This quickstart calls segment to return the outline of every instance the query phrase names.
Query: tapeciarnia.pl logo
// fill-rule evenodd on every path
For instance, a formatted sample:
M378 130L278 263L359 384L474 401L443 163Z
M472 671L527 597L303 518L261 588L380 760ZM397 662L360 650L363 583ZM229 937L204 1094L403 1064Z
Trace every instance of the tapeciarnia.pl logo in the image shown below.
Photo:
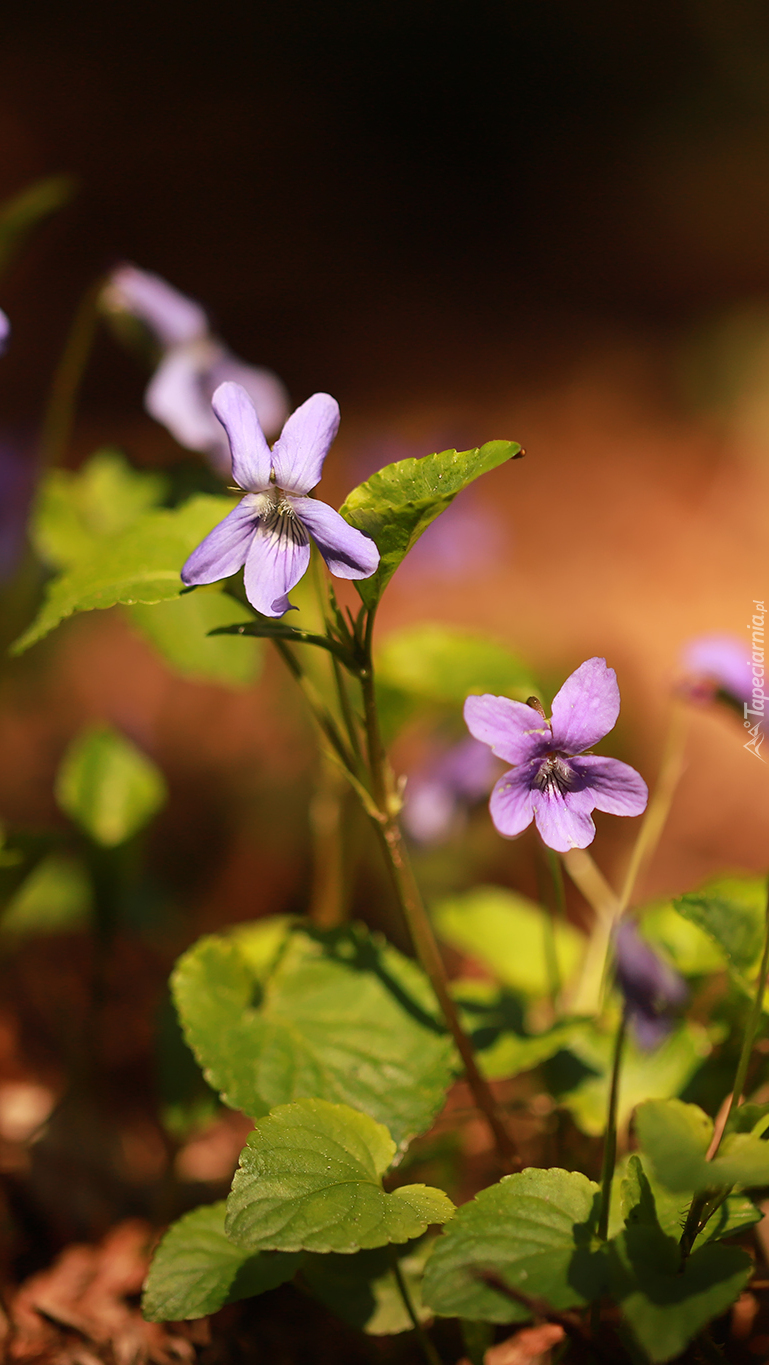
M764 602L753 599L754 613L747 629L751 632L751 644L752 693L751 702L744 702L744 725L750 736L743 747L762 761L766 761L759 751L765 737L763 731L766 697L764 689L765 675L765 648L764 625L766 612Z

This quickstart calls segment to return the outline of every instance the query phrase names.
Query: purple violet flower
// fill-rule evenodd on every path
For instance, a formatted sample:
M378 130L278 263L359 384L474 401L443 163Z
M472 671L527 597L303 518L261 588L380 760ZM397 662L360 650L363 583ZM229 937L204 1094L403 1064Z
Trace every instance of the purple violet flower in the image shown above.
M544 842L558 852L587 847L596 835L591 813L595 809L617 815L634 816L644 811L648 797L647 785L632 767L615 759L585 753L614 727L621 707L615 671L607 667L604 659L595 657L585 662L568 678L552 702L552 717L548 723L540 703L534 697L526 704L488 694L466 698L464 714L470 733L503 759L515 765L498 780L491 795L490 812L496 828L503 836L512 838L523 832L533 820Z
M207 455L218 472L229 477L229 451L223 433L211 410L211 400L216 389L225 381L238 382L250 395L264 430L270 434L278 431L288 412L288 396L280 380L269 370L246 364L234 356L211 332L207 315L202 307L156 275L126 264L113 271L103 296L108 309L126 312L140 320L153 334L162 351L160 362L145 394L145 406L150 415L167 428L180 445Z
M631 1023L636 1040L641 1048L650 1051L660 1045L671 1030L674 1020L674 1012L682 1007L686 1000L688 992L683 978L661 959L641 937L634 923L626 917L616 927L614 937L616 979L624 997L626 1018Z
M753 684L750 661L748 657L749 645L727 635L711 635L697 638L686 646L683 653L683 660L688 676L682 687L686 696L693 701L711 701L720 693L733 702L741 714L744 704L751 701Z
M466 808L485 797L492 786L497 767L494 757L487 746L472 738L466 738L451 747L409 779L406 789L402 817L405 830L415 841L426 844L442 842L449 837Z
M0 356L4 353L7 348L10 335L11 327L10 322L6 314L0 309Z
M373 540L354 528L328 505L307 496L320 480L323 462L339 426L339 406L329 394L315 393L289 417L271 452L250 396L241 385L227 381L213 395L213 410L225 429L231 449L233 477L246 494L236 508L223 519L189 557L181 571L182 581L188 586L208 584L230 576L245 565L244 581L247 598L262 615L278 617L291 608L287 595L304 574L309 564L311 535L333 575L353 580L369 577L378 567L380 554Z

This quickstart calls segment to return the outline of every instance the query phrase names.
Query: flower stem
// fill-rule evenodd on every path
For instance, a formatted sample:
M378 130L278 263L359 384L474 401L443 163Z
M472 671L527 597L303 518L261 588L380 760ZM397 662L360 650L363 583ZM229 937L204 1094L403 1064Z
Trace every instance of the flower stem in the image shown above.
M769 892L768 888L765 918L764 943L756 990L744 1036L730 1099L719 1134L709 1153L710 1161L716 1156L727 1128L729 1117L733 1108L741 1104L754 1043L762 1013L767 974L769 970ZM699 1233L720 1204L723 1199L714 1200L713 1190L695 1195L689 1210L680 1243L681 1251L684 1258L688 1256Z
M685 747L689 724L689 713L681 701L675 700L673 706L655 788L646 811L633 849L620 896L620 914L629 906L638 877L650 861L657 847L669 814L676 789L682 773Z
M624 1011L617 1030L614 1046L601 1177L601 1190L597 1231L598 1237L605 1241L608 1235L611 1196L617 1149L617 1120L621 1066L626 1030L626 1019Z
M568 1002L570 1011L577 1014L594 1014L599 1012L602 1000L612 933L619 911L619 904L614 893L590 855L586 850L573 849L562 856L562 861L571 879L595 911L595 918L579 977Z
M60 463L66 452L73 425L78 395L88 363L99 317L98 300L105 281L100 277L85 292L78 303L63 350L55 370L44 415L40 441L41 460L45 466L52 467Z
M391 1245L388 1249L393 1273L397 1287L407 1313L411 1321L422 1352L428 1365L442 1365L441 1358L426 1331L415 1310L411 1296L400 1266L395 1248Z

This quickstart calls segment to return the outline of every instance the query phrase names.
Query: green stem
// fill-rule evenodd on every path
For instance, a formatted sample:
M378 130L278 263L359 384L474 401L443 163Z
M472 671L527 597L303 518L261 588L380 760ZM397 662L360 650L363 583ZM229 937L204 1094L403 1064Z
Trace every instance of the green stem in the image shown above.
M428 1365L442 1365L441 1357L425 1330L417 1314L397 1257L394 1247L389 1246L389 1254L393 1273L399 1293L418 1339L423 1354Z
M683 767L684 754L689 722L689 712L679 700L674 703L655 788L646 810L631 856L620 896L619 911L623 913L629 904L639 875L648 865L656 849L665 826Z
M734 1107L740 1105L745 1086L755 1038L761 1018L769 963L769 896L768 892L765 913L764 944L755 995L744 1036L729 1104L720 1133L709 1155L710 1161L716 1156L727 1128L729 1117ZM711 1190L695 1196L688 1213L680 1244L683 1257L688 1256L696 1238L709 1219L724 1200Z
M344 767L354 775L356 766L354 757L348 748L333 718L326 708L320 695L314 685L305 673L292 650L284 641L275 638L274 643L276 648L303 692L310 707L311 712L333 751Z
M605 1241L608 1235L611 1196L617 1149L617 1119L622 1056L626 1031L626 1020L624 1011L617 1030L614 1047L601 1178L601 1191L597 1232L598 1237Z
M41 460L48 467L58 465L66 453L73 426L78 395L88 363L99 318L98 301L105 282L99 277L83 295L76 309L64 347L54 373L44 417L40 439Z

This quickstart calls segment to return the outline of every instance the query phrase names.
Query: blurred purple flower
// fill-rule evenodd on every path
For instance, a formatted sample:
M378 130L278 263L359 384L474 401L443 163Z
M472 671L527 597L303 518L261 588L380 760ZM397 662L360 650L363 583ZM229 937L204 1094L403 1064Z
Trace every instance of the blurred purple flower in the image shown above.
M465 809L486 796L491 788L497 768L494 757L488 747L472 738L466 738L451 747L430 764L410 777L406 790L402 817L405 830L415 841L427 844L441 842L448 838Z
M647 786L635 770L618 760L584 753L614 727L621 707L615 671L607 668L605 660L597 657L586 661L567 679L553 701L550 723L535 697L526 704L488 694L468 697L463 712L472 736L490 746L499 757L515 765L494 785L489 808L497 830L506 837L516 837L534 820L544 842L557 851L588 847L596 834L591 812L595 809L618 815L635 816L644 811L648 797Z
M688 992L683 978L661 959L641 937L632 921L626 917L616 927L614 937L616 979L624 997L626 1017L630 1023L639 1046L649 1051L660 1045L673 1027L675 1012L685 1004Z
M230 473L228 444L210 406L214 391L225 381L237 382L250 395L264 430L269 434L278 431L288 412L288 398L283 384L270 370L249 365L237 358L211 333L205 309L156 275L126 264L113 271L102 298L110 310L129 313L140 321L153 333L163 355L145 394L145 405L150 415L166 427L182 446L206 454L217 471L226 477Z
M243 386L229 381L218 388L213 398L213 410L225 429L231 447L233 476L247 495L202 542L184 564L180 577L187 586L207 584L226 578L245 565L244 581L247 598L262 615L278 617L291 608L287 595L304 574L309 564L311 535L332 573L340 578L361 579L372 575L379 562L379 551L373 541L351 526L330 506L307 496L320 480L323 462L339 426L339 406L329 394L315 393L288 418L272 451L266 442L254 404Z
M0 583L8 581L15 571L23 550L29 509L37 472L35 460L4 437L0 436Z
M728 635L712 635L700 637L688 643L683 652L683 663L688 675L682 685L685 694L691 701L711 701L720 693L734 704L741 714L745 703L750 703L753 686L748 644Z
M10 336L11 327L10 322L6 314L0 309L0 356L4 353L7 347Z

